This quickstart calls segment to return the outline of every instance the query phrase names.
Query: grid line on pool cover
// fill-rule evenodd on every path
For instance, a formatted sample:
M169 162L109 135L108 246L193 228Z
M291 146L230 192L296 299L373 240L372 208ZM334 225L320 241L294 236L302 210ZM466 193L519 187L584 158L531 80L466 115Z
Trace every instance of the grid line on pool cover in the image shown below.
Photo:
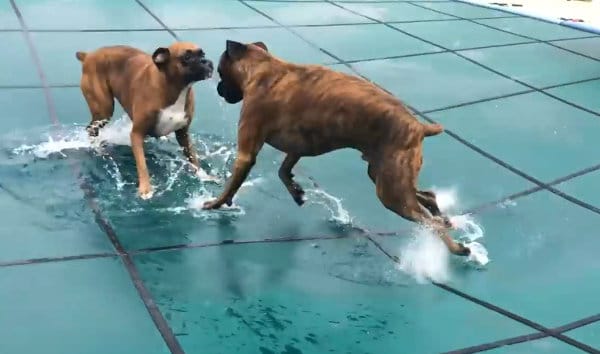
M131 256L125 251L112 227L101 211L95 200L95 192L91 184L79 177L80 181L80 187L84 194L84 198L94 215L98 226L103 230L122 262L134 287L138 293L147 311L169 350L173 354L183 354L184 352L178 340L169 326L165 318L154 301L149 291L145 286L135 265ZM31 57L41 80L51 121L55 124L59 124L53 100L50 93L50 89L47 84L46 77L38 56L37 51L28 31L27 26L17 5L14 0L9 0L23 30L23 35L28 46ZM73 172L77 175L80 166L73 166Z
M552 336L557 338L563 340L566 338L569 339L575 343L569 343L569 344L577 346L582 345L582 349L587 347L581 343L574 341L568 337L562 338L563 339L559 338L561 336L561 332L568 330L566 329L560 330L560 327L555 329L548 329L544 327L539 327L544 330L546 330L535 335L540 335L544 336L539 338L542 338L548 336ZM100 257L113 257L120 256L122 257L126 255L130 255L125 251L123 250L121 245L121 247L116 247L117 250L121 250L118 255L106 254L91 255L91 257L87 256L73 256L76 257L89 257L89 258L97 256ZM297 26L284 26L279 23L278 23L268 16L250 6L248 7L250 7L264 16L268 18L272 21L278 25L272 27L282 27L286 28L289 30L291 30L289 29ZM165 27L165 30L172 34L175 38L177 38L176 34L163 23L158 17L154 16L153 16L159 23ZM545 189L548 189L545 187L548 187L552 185L550 184L545 184L541 183L538 187L532 188L537 191ZM325 50L319 48L313 44L313 46L317 47L318 49L340 61L340 63L348 63L332 55ZM445 285L437 284L438 286L442 286L443 289L447 291L454 292L456 295L455 289L447 288L443 288L446 287ZM14 0L11 0L11 3L15 9L19 18L22 23L23 19L18 15L18 9L16 8L16 4L14 4ZM369 3L393 3L397 1L395 1L372 1ZM150 11L141 1L137 0L134 0L142 6L146 11L150 12ZM46 85L42 85L42 86L38 88L42 88L45 90L49 89L50 86ZM238 242L225 242L222 244L236 244L240 242ZM482 301L477 299L471 298L466 298L466 299L471 301L475 300ZM541 91L541 89L538 89L532 88L531 91ZM239 1L247 6L249 6L243 0L239 0ZM63 85L63 87L75 87L78 85L71 86L67 85ZM550 41L542 41L536 40L536 42L539 42L546 43ZM145 252L151 252L158 251L160 250L148 250ZM118 240L117 240L112 243L114 244L119 245ZM26 33L28 29L22 28L22 31ZM445 49L449 52L455 52L455 51L447 49ZM63 260L68 260L69 257L64 257ZM392 22L382 22L383 24L387 24ZM93 193L93 189L87 192L89 193ZM452 15L450 15L456 17L460 20L462 18ZM419 22L430 22L428 21L416 21ZM307 39L301 38L304 40L308 43ZM564 103L574 105L568 102L564 102ZM422 39L417 37L419 39L426 42L428 42ZM585 322L585 324L588 324L592 322L590 322ZM343 3L345 2L341 1L337 3ZM43 71L39 74L43 75ZM272 240L272 242L276 242L276 240ZM578 323L582 323L584 322L578 321ZM509 17L516 17L514 16L506 16ZM446 109L448 108L442 108L444 109L439 109L441 110ZM322 2L320 1L313 1L316 2ZM437 45L435 46L439 47L441 46ZM39 71L42 68L38 68ZM490 70L492 69L488 68L486 69ZM590 321L589 317L587 321ZM263 241L265 240L261 241L259 242L265 242ZM134 267L136 266L132 265L130 265ZM458 294L457 295L461 296L462 295ZM328 1L323 1L326 2L330 2ZM412 4L416 6L418 5ZM431 10L433 9L429 9L427 10ZM581 53L577 53L575 54L579 54ZM422 54L420 55L424 55L426 54ZM102 217L101 215L100 213L100 217ZM114 229L112 232L114 233ZM298 35L297 33L294 34ZM556 100L556 97L552 97L555 98ZM23 22L22 25L24 25ZM174 352L173 349L172 352ZM563 84L566 85L568 84ZM564 85L559 85L562 86ZM31 87L34 88L36 87ZM27 263L22 263L25 264ZM462 294L465 295L467 294Z

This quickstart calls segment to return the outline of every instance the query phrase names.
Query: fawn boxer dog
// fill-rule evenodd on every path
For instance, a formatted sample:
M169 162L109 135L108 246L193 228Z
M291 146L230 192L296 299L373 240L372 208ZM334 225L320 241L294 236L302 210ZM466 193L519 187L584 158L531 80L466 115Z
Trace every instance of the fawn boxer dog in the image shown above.
M151 55L130 46L115 46L103 47L91 53L77 52L76 56L83 64L80 86L93 118L86 129L91 137L97 136L100 128L107 124L114 111L115 97L132 120L131 143L137 169L139 195L145 199L152 197L152 189L146 163L143 144L145 136L162 137L175 132L176 138L186 157L197 172L201 172L194 149L189 137L188 130L193 118L194 108L193 83L210 78L213 72L213 64L199 47L192 43L177 42L166 48L160 47Z
M206 203L203 208L216 209L224 204L231 205L232 199L251 169L262 146L266 143L287 154L279 170L279 177L297 204L302 206L304 190L293 179L292 169L301 157L320 155L337 149L350 148L359 150L368 164L368 175L375 184L377 196L385 207L404 218L436 229L444 243L453 254L466 256L470 254L470 249L454 241L446 231L453 226L439 210L434 192L418 190L416 185L422 162L422 143L424 138L443 133L443 126L436 124L423 124L414 117L399 100L386 91L365 80L317 65L297 65L280 59L270 54L265 44L261 42L246 44L228 40L218 66L220 81L217 87L218 94L231 104L243 101L239 122L237 153L232 176L221 195L215 200Z

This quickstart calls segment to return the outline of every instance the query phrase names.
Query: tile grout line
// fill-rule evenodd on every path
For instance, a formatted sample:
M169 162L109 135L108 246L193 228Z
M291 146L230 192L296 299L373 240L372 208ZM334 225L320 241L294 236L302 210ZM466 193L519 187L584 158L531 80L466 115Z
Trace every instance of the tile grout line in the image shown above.
M448 110L456 108L463 107L480 103L487 102L510 97L531 93L538 92L533 89L526 89L528 90L519 91L512 93L496 96L468 102L466 102L448 106L423 111L422 114L428 114ZM552 85L539 88L541 90L548 90L561 87L580 84L589 82L594 81L599 81L600 77L596 77L594 78L584 79L565 83Z
M478 298L470 295L448 285L432 281L431 282L433 285L441 289L487 309L498 314L520 323L544 334L555 338L561 341L588 353L597 354L600 352L594 348L571 338L555 330L545 327L538 323L521 316L515 313ZM400 261L398 257L392 255L376 240L370 236L366 238L378 249L393 262L399 264Z
M172 30L156 15L140 0L134 0L137 4L145 10L145 12L155 19L167 32L177 40L179 40L179 38L176 33Z
M600 117L600 113L594 111L541 90L534 86L514 78L479 62L468 57L461 53L462 50L454 50L420 37L409 32L393 26L388 23L347 8L331 0L323 0L330 4L354 14L383 25L389 28L404 34L415 39L422 41L459 57L485 69L493 73L540 93L555 99L571 106ZM518 46L523 44L514 44Z
M162 246L139 249L127 252L132 255L153 253L156 252L199 248L220 246L225 245L237 245L263 243L296 242L314 240L322 240L342 238L350 236L337 236L324 235L320 236L268 238L257 240L240 241L232 240L226 240L216 243L184 244L168 246ZM112 253L99 253L69 256L34 258L30 259L0 262L0 268L5 267L58 262L75 260L114 257L118 257L120 254ZM477 214L488 208L510 200L515 200L536 193L545 189L538 186L514 193L497 200L484 203L480 205L462 211L461 214ZM548 183L550 185L557 185L578 177L600 170L600 164L558 178ZM381 232L359 229L354 230L360 233L376 236L400 236L399 232ZM18 199L20 197L0 184L0 189L3 189Z
M420 6L418 2L410 1L405 2L417 7L435 12L449 16L453 16L461 20L465 21L488 28L494 30L502 32L508 34L520 37L525 39L532 40L537 43L542 43L547 44L551 46L576 55L584 57L591 60L600 62L600 59L581 53L565 48L552 44L551 41L542 40L529 36L507 30L501 28L497 28L487 24L478 22L476 20L460 16L447 13L443 11L429 8L421 5ZM515 18L523 18L519 16Z
M482 344L445 352L442 354L469 354L487 351L501 347L533 341L549 337L549 334L538 332L525 335L517 336L491 342L484 343ZM596 314L567 324L559 327L552 328L552 330L561 333L565 333L594 323L600 321L600 314Z
M438 112L485 102L536 92L534 89L527 89L521 91L475 100L442 107L425 110L420 113L426 114ZM404 55L402 56L396 56L345 61L339 62L334 62L323 64L324 66L345 65L373 61L381 61L397 59L414 56L416 55ZM539 90L546 90L585 83L593 81L600 81L600 76L598 77L584 79L541 87ZM41 85L0 85L0 90L40 89L45 88ZM52 89L75 88L79 88L79 84L50 84L46 86ZM418 54L417 56L422 56L440 54L446 52L427 52Z
M460 0L450 0L459 3L466 4L483 9L495 11L504 13L508 15L512 14L520 17L535 20L539 22L552 24L560 26L569 29L591 34L593 38L599 35L593 32L578 28L571 27L563 24L554 22L546 19L534 16L530 14L519 13L519 14L509 11L505 8L498 8L492 9L481 4L473 3ZM497 18L504 18L506 17L500 16Z
M86 28L75 29L61 28L54 29L50 28L45 29L41 28L33 29L29 28L29 33L92 33L115 32L160 32L167 31L166 28ZM282 27L278 25L253 25L249 26L227 26L205 27L192 27L170 28L173 31L200 31L223 30L265 29ZM310 27L325 27L372 25L372 23L364 22L349 22L347 23L313 24L304 24L290 25L289 27L297 28ZM460 21L460 18L451 18L447 19L419 20L397 21L390 21L389 24L429 23L427 22L439 22ZM472 20L483 20L509 18L513 18L518 16L509 16L505 17L481 17L475 18ZM0 33L9 33L22 32L22 29L0 29ZM585 37L566 38L561 40L568 40L597 37L595 34ZM285 3L294 3L288 1Z
M131 262L130 267L135 267L130 257L127 257L127 255L125 251L122 247L119 242L116 238L116 234L115 236L115 240L110 240L115 242L114 244L119 246L120 247L116 247L120 254L122 258L123 257L125 256ZM112 230L112 227L108 224L103 225L104 228L110 228L114 234L114 230ZM137 2L149 12L149 10L138 0L135 1ZM167 27L167 30L176 38L177 38L176 34L172 33ZM153 15L160 23L164 25L160 20ZM107 222L104 218L103 222L107 224ZM138 281L142 282L139 279L139 273L138 276ZM244 243L250 243L248 242L241 242ZM43 72L41 72L41 75L43 75ZM47 90L47 85L45 87ZM224 244L228 244L227 242ZM13 0L10 1L13 2ZM107 231L107 229L104 230Z
M566 193L560 191L531 176L469 142L450 130L445 129L445 133L456 140L474 151L498 164L506 169L570 202L595 213L600 215L600 208L594 206L580 200ZM528 84L522 82L500 72L486 66L455 51L436 44L412 34L389 25L384 22L378 20L346 8L329 0L323 0L340 8L365 18L385 25L400 32L422 41L446 50L468 61L500 76L513 81L557 100L600 117L600 114L557 97ZM437 122L415 108L408 105L406 106L432 124ZM354 72L368 81L372 82L369 78L363 75L355 68L349 64L345 64ZM388 93L393 94L384 88L374 83Z
M245 5L249 7L253 10L268 18L276 23L274 20L265 14L254 8L245 4ZM319 46L312 45L316 47L327 54L335 58L338 58L331 54L321 48L317 47ZM293 31L291 31L303 40L307 42L309 42L307 40ZM565 84L555 85L549 87L556 87L570 84L574 84L572 83L567 83ZM386 235L391 233L385 232L381 233L375 233L381 235ZM357 71L356 70L346 63L345 65L349 66L353 71ZM279 25L279 27L284 27L285 29L285 26L281 25ZM524 192L526 193L522 195L527 195L530 193ZM582 81L590 81L588 80L579 80ZM534 187L534 191L538 191L535 189ZM366 232L368 231L364 230L362 231ZM523 193L519 193L517 195L521 194ZM345 63L341 63L339 64L343 64ZM527 92L529 91L525 91L523 92Z
M94 215L96 222L105 233L118 255L126 269L145 307L172 354L184 354L175 336L169 327L154 301L151 295L144 285L140 278L139 273L131 257L125 252L112 227L103 215L93 196L94 192L92 188L81 175L80 167L73 162L70 163L75 179L79 180L81 189L84 194L84 198ZM33 61L41 81L44 94L50 119L54 125L58 127L60 123L57 114L54 102L51 95L49 85L38 54L21 12L14 0L10 0L11 6L20 23L23 35L28 47Z
M594 349L569 337L563 335L559 333L557 334L546 328L532 321L526 319L501 308L476 298L472 297L467 294L463 293L458 290L435 282L436 286L479 305L527 325L539 331L545 332L562 341L590 353L597 353ZM295 34L307 43L318 48L335 59L337 60L341 59L317 46L294 31L283 25L261 11L249 5L243 0L237 0L274 22L280 24L291 32ZM370 236L366 235L367 238L377 246L380 250L394 261L398 262L388 253ZM338 5L328 0L325 0L325 2L339 6ZM347 64L354 72L355 70L351 65ZM345 9L344 7L340 6L338 7Z

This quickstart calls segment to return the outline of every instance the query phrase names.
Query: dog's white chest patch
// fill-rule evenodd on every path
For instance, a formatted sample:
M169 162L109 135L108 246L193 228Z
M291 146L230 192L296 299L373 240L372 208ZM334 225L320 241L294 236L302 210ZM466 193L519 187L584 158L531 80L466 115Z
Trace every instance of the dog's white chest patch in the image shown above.
M188 124L188 120L186 116L185 107L186 100L190 87L186 86L180 93L175 103L161 110L159 113L156 125L155 130L157 136L166 136L184 127Z

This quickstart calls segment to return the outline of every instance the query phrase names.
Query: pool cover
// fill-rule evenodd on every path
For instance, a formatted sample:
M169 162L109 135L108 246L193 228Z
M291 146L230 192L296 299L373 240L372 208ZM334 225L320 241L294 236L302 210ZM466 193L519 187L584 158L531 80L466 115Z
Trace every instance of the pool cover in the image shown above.
M502 353L597 353L600 346L600 216L600 36L532 19L453 1L52 0L0 0L0 65L0 128L0 353L112 354L197 353L473 353L483 351ZM223 186L205 183L188 173L174 138L163 141L148 139L146 146L149 169L157 193L149 202L136 197L136 171L128 140L129 121L119 106L110 126L103 131L103 146L91 146L83 130L91 118L78 86L81 69L74 52L115 44L128 44L150 52L177 39L196 42L216 62L227 39L265 42L276 56L299 63L320 63L370 80L399 96L422 120L443 123L447 133L426 139L420 186L437 190L447 210L467 226L455 237L469 237L487 250L490 262L484 266L448 255L437 239L385 209L377 199L359 152L345 150L301 160L294 173L307 190L308 204L298 209L276 175L283 154L266 146L232 208L209 212L201 210L202 202L219 193ZM191 130L205 170L225 179L235 156L236 128L240 105L226 105L216 93L216 79L195 84L196 114Z

